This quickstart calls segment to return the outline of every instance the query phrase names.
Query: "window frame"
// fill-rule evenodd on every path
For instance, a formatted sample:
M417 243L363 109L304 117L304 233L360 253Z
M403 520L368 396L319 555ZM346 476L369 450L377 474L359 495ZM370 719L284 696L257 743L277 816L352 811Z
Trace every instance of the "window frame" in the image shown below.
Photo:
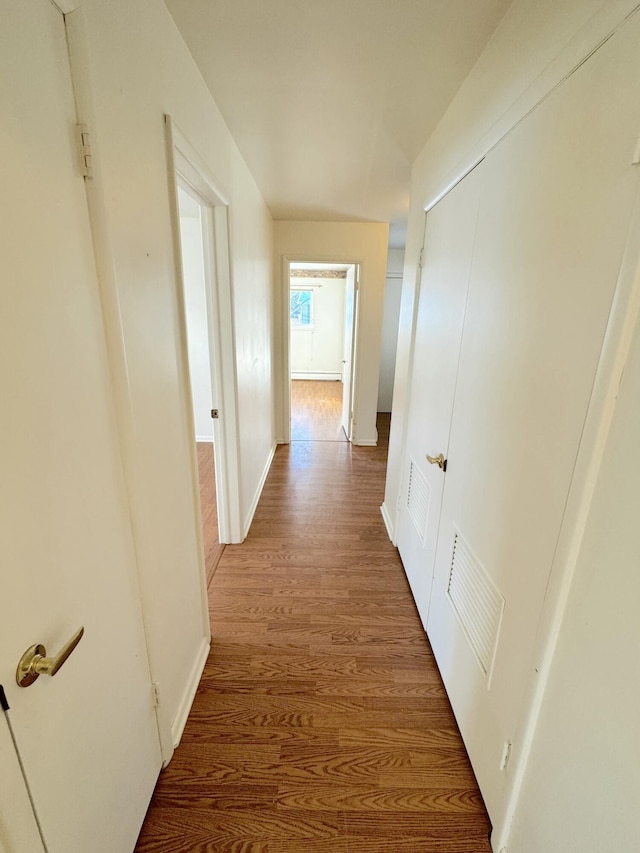
M313 331L315 326L314 288L301 285L294 285L290 287L289 312L289 323L291 331ZM291 306L291 298L294 292L309 294L309 323L297 323L293 321Z

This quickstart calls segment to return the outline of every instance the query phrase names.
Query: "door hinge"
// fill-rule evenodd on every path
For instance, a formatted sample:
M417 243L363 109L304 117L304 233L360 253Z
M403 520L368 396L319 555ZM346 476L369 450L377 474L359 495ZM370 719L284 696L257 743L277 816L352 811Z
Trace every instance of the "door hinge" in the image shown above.
M421 269L423 268L424 252L424 248L423 246L420 250L419 254L418 263L418 268Z
M152 682L152 687L153 703L155 709L160 705L160 690L158 682Z
M90 137L88 126L84 123L80 123L76 125L76 130L80 160L80 165L81 173L84 178L93 178L93 160Z
M211 409L211 418L214 419L218 419L219 417L219 410L217 409Z

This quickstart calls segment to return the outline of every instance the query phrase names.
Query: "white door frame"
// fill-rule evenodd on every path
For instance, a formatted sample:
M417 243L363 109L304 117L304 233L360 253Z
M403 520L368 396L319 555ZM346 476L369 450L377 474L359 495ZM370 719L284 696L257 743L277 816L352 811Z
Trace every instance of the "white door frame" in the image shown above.
M290 311L289 307L290 275L291 267L297 264L312 263L350 265L356 267L356 282L354 298L354 312L353 325L351 395L353 415L351 419L351 436L346 437L356 446L358 393L358 363L360 316L359 304L364 265L363 261L338 254L327 256L310 255L305 253L303 257L286 255L282 255L281 312L282 336L281 340L282 358L282 436L280 443L288 444L291 440L291 392Z
M415 281L413 289L413 295L408 360L406 371L408 389L413 374L419 300L423 268L423 260L425 251L428 210L425 210L424 215L422 233L422 239L418 254L418 261L416 265ZM401 509L400 502L406 486L406 474L404 462L407 453L408 427L410 415L410 403L409 394L407 393L405 410L402 414L401 432L401 453L399 457L402 466L400 479L398 484L399 488L393 512L392 523L393 534L390 538L393 545L397 547L399 522Z
M347 439L352 443L354 436L354 378L357 353L357 343L355 335L355 331L357 324L359 304L359 268L353 264L348 271L345 286L343 346L343 392L341 425ZM345 372L344 367L348 365L347 381L345 381ZM350 288L354 289L350 297ZM346 322L350 314L350 323ZM349 298L351 298L351 303L349 308Z
M242 541L240 502L240 478L235 345L229 239L229 199L211 176L206 166L170 117L166 116L170 173L173 177L170 188L176 265L176 277L179 284L177 296L180 330L180 358L185 410L193 439L190 450L194 505L194 511L200 519L199 481L187 344L187 336L179 210L177 189L180 182L200 203L203 214L203 243L212 387L217 390L221 418L213 421L215 470L219 536L220 543L237 543ZM204 578L204 551L201 536L201 526L198 520L202 565Z

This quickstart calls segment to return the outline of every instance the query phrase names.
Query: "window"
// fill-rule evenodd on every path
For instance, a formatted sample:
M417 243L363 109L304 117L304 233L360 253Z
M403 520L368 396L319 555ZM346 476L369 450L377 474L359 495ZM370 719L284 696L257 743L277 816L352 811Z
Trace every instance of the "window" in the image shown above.
M290 290L290 320L292 328L305 329L312 328L313 322L313 292L310 290L300 290Z

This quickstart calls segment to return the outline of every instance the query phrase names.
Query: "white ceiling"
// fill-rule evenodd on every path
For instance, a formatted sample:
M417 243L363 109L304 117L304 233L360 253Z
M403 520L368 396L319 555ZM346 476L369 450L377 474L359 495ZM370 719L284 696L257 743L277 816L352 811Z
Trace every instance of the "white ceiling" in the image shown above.
M165 0L249 167L275 219L359 221L388 221L392 223L392 246L401 244L408 205L411 165L509 6L510 0Z

